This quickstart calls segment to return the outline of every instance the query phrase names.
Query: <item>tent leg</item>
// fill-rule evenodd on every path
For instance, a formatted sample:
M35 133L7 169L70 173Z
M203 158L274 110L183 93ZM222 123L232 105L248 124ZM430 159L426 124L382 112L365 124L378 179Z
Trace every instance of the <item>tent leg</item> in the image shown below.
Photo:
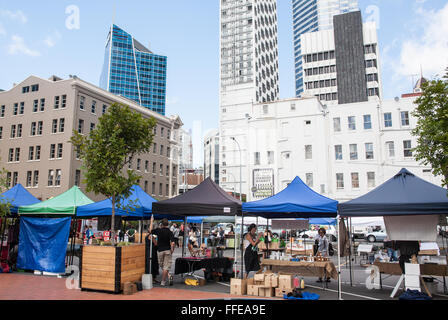
M340 217L338 214L337 219L337 223L338 227L337 230L338 248L338 299L342 301L341 286L341 249L340 230Z
M347 222L349 230L349 260L350 258L349 262L350 280L350 284L353 288L353 278L352 261L352 238L351 221L351 217L349 221L347 218Z
M237 273L237 264L236 266L237 258L237 238L236 231L237 219L237 215L235 215L235 225L234 242L234 276L236 279Z
M186 242L185 240L187 239L188 235L186 232L187 224L187 218L185 215L184 220L184 233L182 249L182 258L184 258L184 257Z
M244 247L244 236L243 238L244 230L244 215L242 212L242 220L241 225L242 223L241 230L241 279L244 279L244 263L243 252L245 248Z
M140 239L139 243L142 243L142 233L143 229L142 226L143 222L143 218L142 216L141 221L139 221L139 229Z

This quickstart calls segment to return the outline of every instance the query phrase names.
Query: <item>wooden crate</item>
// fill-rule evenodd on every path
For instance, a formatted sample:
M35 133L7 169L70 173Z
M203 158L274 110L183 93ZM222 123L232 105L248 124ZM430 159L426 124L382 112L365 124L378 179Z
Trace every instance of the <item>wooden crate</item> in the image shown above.
M107 291L115 293L120 293L123 289L124 283L141 281L142 276L145 272L145 244L135 244L123 247L101 246L82 246L80 265L80 285L81 289L85 289L103 291Z

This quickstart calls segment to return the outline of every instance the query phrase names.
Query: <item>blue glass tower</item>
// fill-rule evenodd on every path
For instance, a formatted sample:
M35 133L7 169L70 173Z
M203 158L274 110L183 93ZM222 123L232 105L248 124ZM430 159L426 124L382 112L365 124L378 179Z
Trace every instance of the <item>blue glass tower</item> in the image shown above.
M117 26L112 24L107 40L105 53L104 64L100 80L100 87L117 95L121 95L136 102L142 106L164 115L165 115L166 95L166 79L167 57L154 54L136 40L129 34Z
M333 16L344 13L354 11L358 11L358 0L292 0L293 18L294 42L295 72L295 78L296 96L299 97L304 90L302 58L301 51L301 43L300 36L305 33L319 31L333 28Z

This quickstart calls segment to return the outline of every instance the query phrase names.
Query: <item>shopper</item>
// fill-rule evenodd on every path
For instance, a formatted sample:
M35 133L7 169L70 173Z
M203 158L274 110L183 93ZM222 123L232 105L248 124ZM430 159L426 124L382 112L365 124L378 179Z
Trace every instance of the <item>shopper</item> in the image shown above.
M184 239L185 229L184 223L182 223L180 227L179 236L179 247L182 248L184 243Z
M320 228L318 232L318 234L315 238L317 246L317 255L319 255L323 257L328 257L329 246L329 242L326 236L326 232L325 228ZM325 281L330 283L330 278L326 277ZM321 283L322 282L322 278L321 277L316 281Z
M131 224L130 227L126 232L127 237L128 235L128 239L130 243L134 243L135 241L135 236L137 232L137 231Z
M198 242L197 233L196 227L191 226L189 233L189 244L190 244L195 248L199 247L198 246Z
M260 267L258 255L258 248L257 246L263 233L259 233L257 237L256 233L257 227L255 224L251 224L248 228L248 232L244 238L244 244L243 242L245 248L244 259L246 274L245 272L244 278L246 279L251 271L256 271L260 270Z
M172 255L174 251L174 246L175 246L173 233L169 229L169 225L168 221L165 217L162 221L162 227L152 231L151 233L157 236L157 247L159 264L163 271L162 276L161 285L165 287L168 277L169 277L171 285L171 276L168 274L171 268L172 260Z
M177 247L181 247L179 245L179 236L180 230L178 226L176 225L178 224L173 224L173 229L171 230L173 233L175 244Z

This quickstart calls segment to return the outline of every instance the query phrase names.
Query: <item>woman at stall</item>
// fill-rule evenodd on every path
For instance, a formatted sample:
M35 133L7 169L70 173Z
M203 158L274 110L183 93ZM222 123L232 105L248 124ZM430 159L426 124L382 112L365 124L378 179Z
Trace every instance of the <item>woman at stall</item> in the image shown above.
M329 247L329 242L326 236L326 232L325 228L320 228L318 232L318 234L315 239L317 247L317 254L315 255L319 255L323 257L328 257ZM330 283L330 278L326 277L325 281ZM322 278L321 277L316 281L321 283L322 282Z
M248 229L248 233L244 236L244 244L245 250L244 259L246 274L245 272L244 278L247 279L250 272L252 271L256 271L260 270L260 267L258 253L258 248L257 246L263 233L256 235L257 227L255 224L251 224Z

